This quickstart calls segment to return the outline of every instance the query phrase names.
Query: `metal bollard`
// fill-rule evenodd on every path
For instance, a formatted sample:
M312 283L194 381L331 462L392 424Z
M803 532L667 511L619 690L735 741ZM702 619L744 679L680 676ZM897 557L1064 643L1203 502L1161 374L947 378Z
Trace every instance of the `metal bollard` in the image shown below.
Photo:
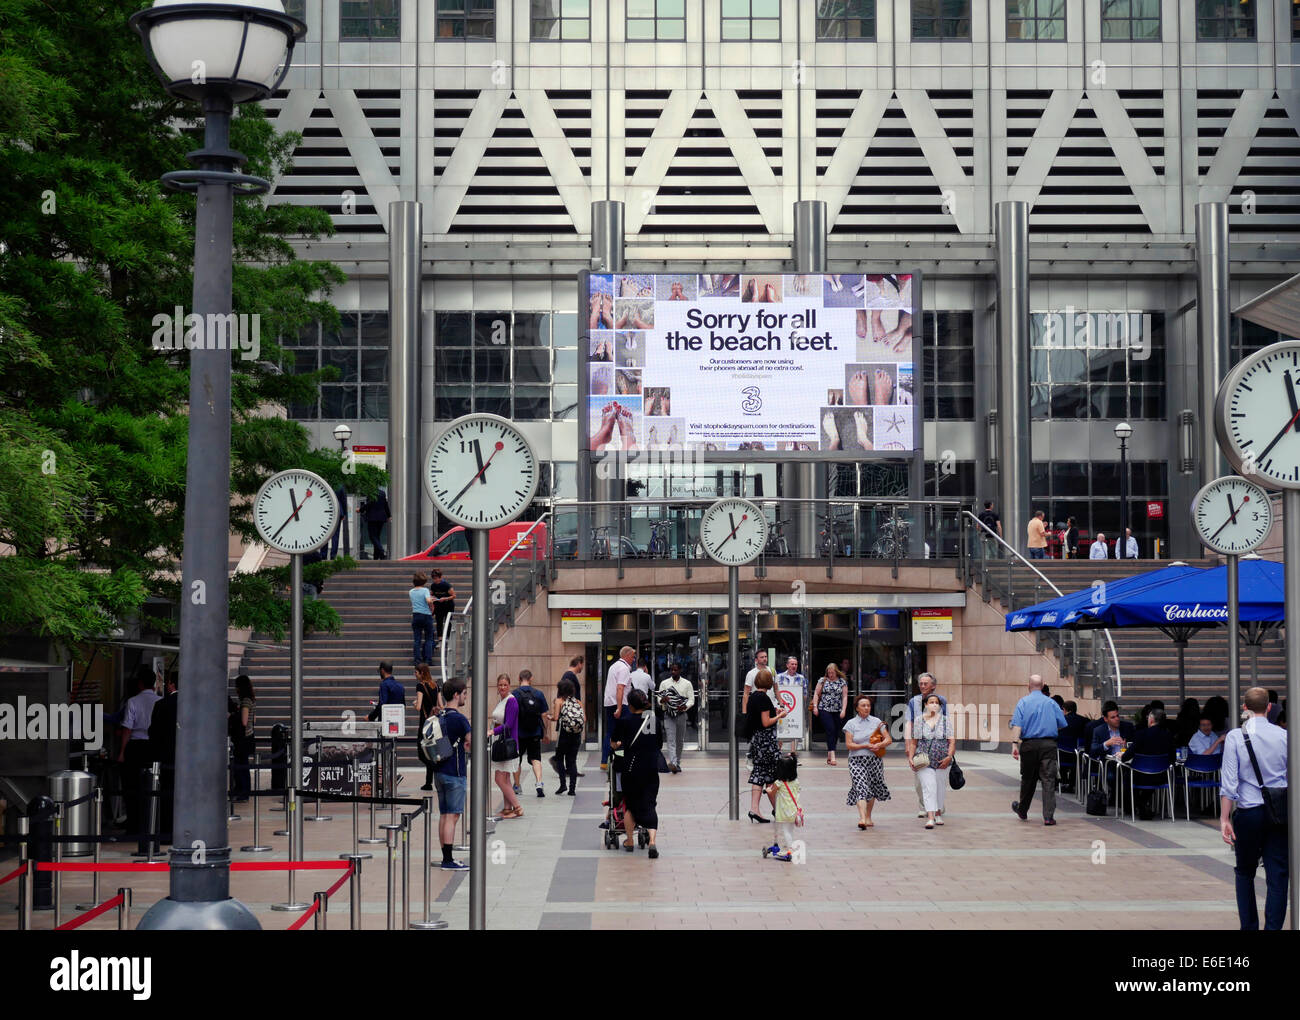
M310 822L326 822L332 820L332 816L320 814L320 801L319 794L321 790L321 742L322 738L318 735L315 739L315 776L314 791L317 795L314 804L314 815L304 816L303 821Z
M53 860L55 864L62 863L62 843L64 811L62 803L56 802L54 823L56 839L53 846ZM58 928L61 923L61 886L62 872L56 870L52 875L52 897L54 917L54 927Z
M159 842L160 814L160 792L161 786L160 763L153 762L150 769L150 792L149 829L147 863L154 863L155 856L161 857ZM234 814L233 819L238 820L239 816Z
M372 853L359 851L359 794L359 785L358 772L355 756L352 761L352 794L354 799L352 805L352 819L353 847L351 853L343 853L339 855L340 859L349 859L353 857L372 858Z
M412 815L404 812L401 817L402 871L402 919L401 930L408 930L410 926L410 845L409 837Z
M359 855L351 855L349 859L352 865L352 873L350 883L350 930L360 930L361 924L361 873L363 856Z
M385 840L388 852L387 863L386 925L387 930L394 930L395 914L395 854L397 847L397 831L401 828L400 824L386 824L380 827L385 830Z
M361 837L359 842L366 844L382 844L386 840L376 836L375 809L374 798L380 795L376 781L379 756L379 752L372 752L370 794L369 814L370 824L368 837Z
M410 923L409 928L416 930L436 930L445 929L450 925L444 920L432 920L431 915L430 874L432 866L431 847L431 837L432 817L427 800L424 807L424 836L423 891L424 913L423 920L418 920Z
M132 898L132 893L130 888L118 888L118 895L122 898L118 907L118 930L123 931L128 930L131 910Z
M254 761L252 788L250 795L250 799L253 811L253 844L240 847L241 852L250 853L269 852L272 847L261 844L259 828L260 812L260 806L258 775L260 771L257 767L257 761L255 756Z
M286 825L291 824L291 816L288 805L288 785L282 791L282 803L280 807L274 807L270 810L277 811L283 811L286 815ZM287 827L284 829L272 831L275 836L286 837L290 836L290 832Z
M35 874L30 852L30 844L26 838L30 832L30 819L24 815L17 819L17 833L19 837L19 845L20 863L26 866L19 878L19 930L32 930L32 908L35 889L34 882Z
M314 918L314 930L327 930L327 924L326 915L328 903L328 899L326 895L323 891L318 891L313 894L313 901L317 908Z
M288 895L285 902L270 905L273 911L280 911L299 912L306 909L310 905L296 900L295 883L296 870L291 867L287 870L288 880ZM292 811L301 809L301 802L295 797L290 806L288 862L291 864L301 858L293 833Z
M234 804L233 776L235 767L228 751L227 783L228 791L227 797L228 807L228 822L232 822L240 820L241 816L235 813Z
M97 785L93 792L92 831L92 863L98 865L101 860L100 854L101 818L103 803L102 788ZM85 912L99 905L100 899L99 889L100 885L100 874L97 870L92 875L92 896L90 904L76 904L76 910Z
M385 771L386 779L387 796L391 799L395 799L397 784L396 761L396 747L394 741L390 740L387 743L387 753L386 757L387 767ZM394 802L390 807L390 816L389 825L397 825L397 806Z

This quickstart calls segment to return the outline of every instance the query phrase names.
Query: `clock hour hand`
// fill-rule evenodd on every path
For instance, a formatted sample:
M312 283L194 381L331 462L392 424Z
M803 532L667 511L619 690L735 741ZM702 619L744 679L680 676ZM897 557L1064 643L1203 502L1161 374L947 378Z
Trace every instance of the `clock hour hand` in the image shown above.
M1230 523L1234 523L1238 515L1245 505L1250 500L1250 496L1245 496L1241 507L1234 508L1231 494L1229 493L1227 497L1230 515L1216 531L1209 537L1212 542Z
M1300 404L1298 404L1294 385L1290 372L1284 372L1284 378L1289 404L1293 415L1298 416L1293 419L1296 431L1300 431Z
M1277 444L1300 420L1300 409L1297 409L1292 416L1268 445L1259 453L1255 456L1255 461L1258 465L1263 462L1267 455Z
M482 478L495 457L504 447L504 443L498 440L492 453L489 457L486 462L481 463L480 468L464 487L451 499L450 504L457 504L467 491L472 487L474 483Z
M735 536L740 526L747 518L747 514L743 514L739 523L735 522L734 514L728 514L729 519L733 525L732 529L728 536L718 545L718 550Z
M312 495L312 490L308 489L302 505L297 503L294 489L290 488L291 505L293 508L293 512L271 537L273 539L277 538L287 525L292 521L298 518L300 511L308 498Z

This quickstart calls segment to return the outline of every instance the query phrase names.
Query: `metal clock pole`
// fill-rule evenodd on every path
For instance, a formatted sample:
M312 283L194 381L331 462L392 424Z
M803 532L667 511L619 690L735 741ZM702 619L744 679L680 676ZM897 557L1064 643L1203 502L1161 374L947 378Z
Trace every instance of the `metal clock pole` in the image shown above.
M1284 611L1287 624L1286 649L1287 704L1290 715L1300 703L1300 636L1296 632L1295 621L1300 621L1300 490L1288 488L1283 493L1284 575ZM1300 797L1293 794L1287 797L1288 831L1288 852L1291 863L1290 900L1290 927L1292 931L1300 930L1300 884L1295 875L1295 868L1300 859ZM1300 739L1288 739L1288 777L1300 776ZM1233 705L1233 711L1239 710L1239 705Z
M1239 714L1241 701L1240 680L1239 619L1239 555L1229 553L1226 557L1227 585L1228 632L1228 661L1230 728L1234 717Z
M471 745L471 790L469 904L469 930L486 930L486 847L490 768L488 725L488 640L491 611L489 597L489 530L472 528L472 596L474 607L472 618L471 731L474 735Z
M729 626L728 649L729 654L728 721L728 775L729 819L734 821L739 819L739 765L737 723L737 706L740 693L740 672L738 631L739 627L739 566L728 566L729 606Z
M290 843L288 859L292 862L303 860L303 812L299 795L302 773L302 704L303 554L295 553L290 555L291 623L290 638L291 666L291 722L289 764L286 777L287 807L289 814L288 830ZM288 896L286 902L271 905L274 911L304 911L310 904L297 901L295 893L295 870L289 869L288 874Z

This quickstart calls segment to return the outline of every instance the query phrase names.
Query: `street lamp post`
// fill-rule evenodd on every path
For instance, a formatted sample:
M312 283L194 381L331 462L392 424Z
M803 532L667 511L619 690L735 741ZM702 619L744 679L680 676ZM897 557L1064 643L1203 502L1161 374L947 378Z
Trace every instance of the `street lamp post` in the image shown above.
M350 555L349 517L345 482L340 484L337 492L340 508L340 518L337 528L335 540L331 542L330 555L333 559L338 550L338 540L340 536L344 555ZM340 423L333 430L334 437L340 444L341 452L344 457L346 474L346 458L347 444L353 430L345 423Z
M1128 479L1126 461L1126 444L1133 431L1132 426L1126 422L1121 422L1114 427L1114 434L1120 441L1120 517L1119 534L1116 546L1116 558L1127 558L1128 505Z
M234 196L265 193L270 183L239 171L246 157L230 149L229 134L234 104L269 97L287 73L295 42L303 38L307 26L285 14L279 0L209 3L159 0L131 17L130 24L143 40L147 58L170 94L201 103L205 122L204 147L188 155L196 168L166 173L162 179L167 188L196 194L196 230L192 311L202 324L203 343L190 352L189 428L181 595L179 725L186 738L177 742L174 825L175 841L170 855L169 896L151 907L138 926L142 929L257 929L259 924L249 909L230 897L226 792L227 768L225 713L227 675L231 348Z

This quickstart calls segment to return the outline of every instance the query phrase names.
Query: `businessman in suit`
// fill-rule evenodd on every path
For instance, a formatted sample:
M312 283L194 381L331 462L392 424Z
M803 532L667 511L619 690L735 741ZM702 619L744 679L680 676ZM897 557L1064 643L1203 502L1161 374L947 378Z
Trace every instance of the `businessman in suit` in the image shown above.
M1121 719L1118 707L1114 701L1107 701L1102 707L1103 720L1093 728L1090 746L1090 754L1094 759L1106 761L1105 773L1108 790L1108 798L1113 802L1114 792L1114 778L1116 771L1112 756L1123 749L1127 743L1135 739L1136 729L1132 722Z

